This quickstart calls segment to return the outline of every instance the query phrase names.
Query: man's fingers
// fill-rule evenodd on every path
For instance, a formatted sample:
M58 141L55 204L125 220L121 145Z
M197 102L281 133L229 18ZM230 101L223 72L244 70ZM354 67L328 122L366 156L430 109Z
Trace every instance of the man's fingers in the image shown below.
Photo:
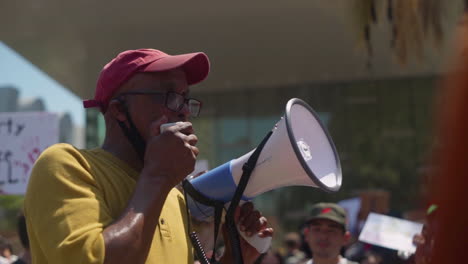
M186 142L185 144L184 144L187 149L190 150L190 155L191 153L192 158L196 159L196 157L197 157L199 153L199 149L195 146L191 146L190 144ZM186 152L185 155L188 155Z
M259 232L258 231L258 236L262 238L268 237L272 237L274 233L274 232L273 228L266 228L264 229Z
M250 232L255 231L255 232L259 230L260 226L261 219L262 217L259 211L254 211L247 215L241 223L245 228L245 230Z
M190 145L194 146L196 145L198 141L198 137L194 134L190 134L188 135L187 135L183 137L185 142L189 143Z
M259 211L255 210L253 204L250 202L246 202L248 203L243 204L239 211L239 218L237 219L239 224L240 230L246 232L246 236L251 236L259 231L267 227L267 221L265 217L263 217Z
M236 207L235 210L234 215L234 219L236 223L239 223L240 216L241 212L240 207Z
M246 232L250 226L252 221L252 213L254 208L253 203L249 202L245 202L239 209L239 216L236 220L239 224L240 230ZM258 217L260 217L259 214Z
M192 126L192 123L188 122L177 122L172 126L167 129L175 133L179 132L186 135L194 134L194 130Z
M253 211L254 207L252 202L245 202L240 208L240 216L239 220L241 224L247 216L248 217L251 213Z
M266 227L267 223L267 221L265 217L261 216L260 212L256 211L254 211L242 222L241 223L241 229L243 228L246 233L247 236L250 236L260 231L261 229Z
M194 146L190 146L192 153L194 156L193 156L196 160L196 156L197 157L199 153L199 149L198 148Z

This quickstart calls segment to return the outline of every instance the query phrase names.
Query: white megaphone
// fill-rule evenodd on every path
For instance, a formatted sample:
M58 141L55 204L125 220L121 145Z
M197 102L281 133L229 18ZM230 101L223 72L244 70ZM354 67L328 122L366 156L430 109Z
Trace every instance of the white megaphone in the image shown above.
M307 186L316 187L329 192L336 192L341 188L342 176L339 158L333 142L325 127L321 122L319 117L309 105L300 99L295 98L288 101L284 115L273 128L272 133L262 150L241 199L247 201L265 192L285 186ZM254 150L236 159L230 161L190 181L194 188L200 193L209 198L227 203L231 201L243 172L242 168L254 151ZM192 216L199 220L207 219L213 215L212 208L201 205L189 198L188 202ZM265 242L259 237L247 238L240 232L242 236L262 253L268 249L270 241Z

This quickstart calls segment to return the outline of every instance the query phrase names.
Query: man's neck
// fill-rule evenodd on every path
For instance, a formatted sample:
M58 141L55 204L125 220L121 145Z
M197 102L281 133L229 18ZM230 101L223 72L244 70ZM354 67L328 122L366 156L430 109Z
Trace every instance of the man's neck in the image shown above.
M143 169L143 164L133 147L126 139L119 139L117 140L110 136L106 136L106 138L101 148L110 153L126 163L131 167L139 172Z
M339 255L333 258L327 258L313 257L313 264L339 264L341 259L341 256Z

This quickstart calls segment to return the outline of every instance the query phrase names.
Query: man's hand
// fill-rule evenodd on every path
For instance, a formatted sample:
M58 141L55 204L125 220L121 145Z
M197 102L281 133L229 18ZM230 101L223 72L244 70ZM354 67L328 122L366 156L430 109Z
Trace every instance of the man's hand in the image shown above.
M164 116L159 120L154 122L151 126L150 138L148 139L145 157L144 171L150 171L149 175L163 177L164 182L168 183L170 188L174 187L193 171L195 164L196 158L199 152L198 148L195 146L198 140L196 135L190 122L178 122L172 126L168 127L164 132L160 133L160 126L168 121Z
M245 233L247 237L250 237L256 235L263 238L273 236L273 229L267 227L267 219L261 215L261 213L257 210L255 210L253 205L251 202L247 202L240 207L236 208L235 215L235 221L239 226L240 230ZM241 248L243 259L245 264L253 263L261 254L245 240L239 235L240 240ZM223 235L226 246L226 250L221 260L222 263L232 263L233 259L229 237L226 229L223 225Z

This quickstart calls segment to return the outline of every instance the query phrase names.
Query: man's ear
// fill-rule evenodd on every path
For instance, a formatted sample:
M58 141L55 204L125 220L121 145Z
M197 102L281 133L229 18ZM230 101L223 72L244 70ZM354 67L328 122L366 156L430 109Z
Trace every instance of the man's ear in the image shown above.
M124 106L122 101L115 99L113 99L109 102L107 110L108 114L118 121L124 122L128 119L127 118L125 111Z

